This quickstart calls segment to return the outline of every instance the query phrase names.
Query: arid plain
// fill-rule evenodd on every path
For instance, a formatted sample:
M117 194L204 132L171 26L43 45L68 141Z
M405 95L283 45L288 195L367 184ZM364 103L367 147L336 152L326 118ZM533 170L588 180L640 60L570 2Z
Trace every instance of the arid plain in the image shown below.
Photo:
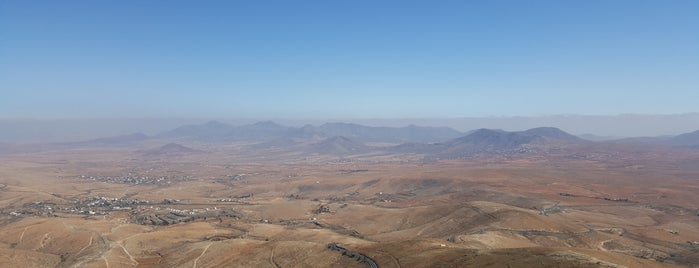
M546 139L522 140L509 136L505 143L495 133L470 133L469 153L454 155L455 143L405 143L313 136L281 139L275 136L264 141L234 140L224 142L181 136L138 137L126 136L81 143L8 146L0 149L0 265L19 267L368 267L370 260L380 267L694 267L699 263L699 150L646 143L572 141L542 132ZM328 248L334 242L352 252L345 254Z

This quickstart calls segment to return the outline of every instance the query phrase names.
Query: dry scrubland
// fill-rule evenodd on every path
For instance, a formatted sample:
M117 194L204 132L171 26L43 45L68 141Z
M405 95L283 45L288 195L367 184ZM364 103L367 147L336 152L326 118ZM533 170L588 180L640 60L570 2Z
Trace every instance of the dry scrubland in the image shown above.
M369 266L325 247L332 241L372 259L381 267L660 267L695 266L699 264L699 173L696 152L671 153L660 157L635 153L605 159L558 157L554 155L511 157L480 157L458 160L425 161L413 154L370 154L339 157L284 152L250 153L238 145L214 146L192 144L198 151L173 154L142 154L143 148L107 147L82 147L0 154L0 266L11 267L365 267Z

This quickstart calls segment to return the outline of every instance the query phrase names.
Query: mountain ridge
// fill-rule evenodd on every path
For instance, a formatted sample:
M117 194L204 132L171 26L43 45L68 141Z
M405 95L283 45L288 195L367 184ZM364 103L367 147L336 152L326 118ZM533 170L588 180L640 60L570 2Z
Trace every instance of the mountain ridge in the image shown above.
M392 142L396 143L409 142L437 142L457 137L464 134L449 127L424 127L412 125L401 127L376 127L347 123L326 123L319 126L307 125L300 127L289 127L270 121L263 121L251 124L236 126L230 125L216 121L210 121L204 124L196 125L186 125L161 133L158 137L175 138L183 138L204 141L266 141L287 138L310 138L314 137L327 138L339 136L346 137L350 139L365 142Z
M194 149L177 143L168 143L159 147L139 151L142 155L149 156L157 156L174 155L178 155L194 153L200 153L204 151Z

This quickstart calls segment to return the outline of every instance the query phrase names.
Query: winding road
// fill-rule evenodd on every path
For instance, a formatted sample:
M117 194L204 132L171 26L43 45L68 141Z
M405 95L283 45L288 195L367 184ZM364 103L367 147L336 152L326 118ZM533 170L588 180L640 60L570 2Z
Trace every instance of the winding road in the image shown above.
M367 256L363 254L356 252L351 251L346 249L347 248L342 247L335 243L329 243L327 246L328 249L334 250L340 252L342 255L347 256L351 258L355 258L356 260L364 263L368 265L372 268L378 268L377 264L374 260Z

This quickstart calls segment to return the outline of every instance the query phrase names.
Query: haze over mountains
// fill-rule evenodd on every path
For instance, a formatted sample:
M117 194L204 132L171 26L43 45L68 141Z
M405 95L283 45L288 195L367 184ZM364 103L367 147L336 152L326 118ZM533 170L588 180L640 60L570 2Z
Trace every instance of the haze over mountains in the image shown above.
M699 126L699 113L670 115L626 115L604 116L562 115L519 117L506 117L423 118L407 119L353 119L329 120L273 119L277 123L288 126L301 127L308 124L319 126L329 122L343 122L368 126L389 127L402 127L413 125L439 127L447 126L462 132L483 128L516 131L544 126L556 127L577 135L587 134L586 138L594 140L605 140L629 137L649 137L675 135L695 131ZM25 143L83 141L103 137L115 136L141 132L151 136L168 131L184 125L198 125L208 120L192 118L152 118L112 119L106 118L84 119L52 119L37 120L0 118L0 143ZM237 126L255 123L260 120L244 119L219 119L218 121ZM224 126L223 131L227 131L228 127Z
M92 267L105 267L128 259L131 266L188 267L199 262L208 267L273 267L276 260L281 267L360 267L364 264L327 249L325 245L336 242L372 258L381 267L436 267L447 262L477 267L506 263L550 267L600 267L600 260L614 264L606 267L673 267L697 263L699 209L695 197L699 131L669 137L599 141L586 140L555 127L539 127L516 131L482 128L465 132L443 127L377 127L350 123L292 126L267 121L237 125L211 121L180 126L150 136L139 132L76 142L0 145L1 193L6 196L0 236L4 256L31 256L42 252L41 263L93 263Z
M201 125L186 125L158 135L159 137L178 138L187 138L196 140L215 141L255 141L288 138L304 138L341 136L363 142L420 142L425 143L443 141L461 136L463 133L447 127L419 127L413 125L399 128L385 127L375 127L344 123L328 123L318 126L307 125L298 128L285 126L269 121L239 126L230 125L215 121L211 121Z
M5 151L32 151L79 147L120 147L124 148L139 147L138 154L145 156L173 156L204 152L206 147L233 144L240 144L247 154L293 153L340 156L363 155L398 155L405 154L420 155L428 159L454 159L484 156L546 155L560 153L573 156L585 151L594 150L610 155L616 150L633 150L650 151L659 146L671 150L682 148L699 148L699 131L667 137L630 138L607 141L592 141L576 136L554 127L540 127L519 131L510 131L483 128L465 132L446 127L423 127L414 125L403 127L378 127L347 123L326 123L318 126L306 125L299 127L287 126L268 121L239 125L228 124L217 121L210 121L205 123L184 125L150 136L140 132L88 140L79 142L38 144L22 146L5 145Z
M141 151L142 154L148 156L163 156L183 154L196 153L201 153L204 151L194 149L175 143L169 143L162 146L155 148L145 150Z
M285 126L269 121L259 122L252 124L236 126L215 121L211 121L203 124L182 126L155 136L157 138L163 137L199 141L227 142L240 141L267 142L271 145L291 145L295 141L332 139L336 141L367 143L421 144L453 148L466 145L489 151L511 150L526 144L579 144L591 141L566 132L554 127L538 127L520 131L509 131L483 128L466 132L462 132L446 127L424 127L412 125L405 127L377 127L346 123L326 123L320 126L306 125L302 127L293 127ZM646 143L653 143L678 146L694 146L699 145L699 130L675 136L651 138L639 138ZM143 137L137 133L132 135L113 137L118 141L127 137ZM621 139L625 143L631 139Z
M448 141L444 143L432 145L434 152L443 157L451 158L455 157L470 156L482 154L524 153L536 148L543 149L546 147L572 145L581 143L583 140L556 128L548 127L540 127L523 131L509 132L500 130L482 129L477 130L463 137Z
M319 250L308 256L292 254L305 261L319 254L336 254L325 249L322 243L338 241L374 258L383 267L391 267L392 258L413 267L433 267L445 258L478 264L481 258L490 258L492 249L505 250L495 263L524 263L566 267L599 267L599 258L630 267L663 267L664 263L690 265L697 262L695 237L697 209L693 193L699 155L699 130L672 136L629 138L600 141L587 140L555 127L537 127L514 131L488 128L461 131L448 127L424 126L373 126L341 122L295 125L267 121L232 124L214 120L186 124L149 134L138 132L75 141L22 144L0 142L0 158L28 161L26 166L42 165L42 169L34 169L37 187L43 186L47 167L58 180L71 180L62 192L75 193L75 187L83 187L77 198L65 199L46 190L27 192L22 180L7 180L0 187L18 196L31 194L30 199L12 198L5 221L12 228L0 235L12 254L42 252L47 230L33 227L46 208L46 227L84 225L85 219L107 221L112 217L121 217L121 223L130 226L134 235L94 239L71 228L49 231L82 238L61 250L77 256L99 242L85 260L114 263L123 257L109 250L135 255L131 263L159 262L162 266L201 261L203 255L214 260L249 249L247 244L238 245L244 250L208 250L241 241L254 241L264 253L243 258L259 261L295 259L281 254L285 250L297 250L299 243ZM191 229L206 236L182 243L170 236L169 228ZM96 199L128 205L81 208L59 207L84 202L89 206ZM415 257L398 249L409 245L417 253L437 249L438 255ZM144 243L129 243L138 233L159 236ZM562 265L559 251L588 250L568 256ZM196 254L180 254L181 248L194 245ZM5 174L20 174L26 170L5 167ZM395 250L394 257L384 259L380 253ZM328 258L319 258L312 267L334 266L317 264ZM112 197L114 192L124 193L122 198ZM53 217L56 205L62 215ZM464 256L477 256L472 260L460 260ZM309 232L318 240L308 242ZM679 180L666 185L665 178ZM25 216L26 222L14 220ZM618 254L614 259L604 254ZM465 254L467 248L476 254Z
M610 156L620 151L651 152L660 148L664 150L699 149L699 130L673 136L628 138L609 140L585 139L554 127L538 127L517 131L483 128L462 132L452 128L410 125L401 127L369 126L353 123L334 122L317 125L289 126L270 121L241 124L230 124L213 120L208 122L182 125L151 135L140 132L69 142L44 142L21 145L8 142L4 145L0 144L0 152L34 152L86 147L104 147L137 148L134 152L138 155L148 157L172 157L205 152L208 148L231 144L239 144L243 154L263 156L267 154L291 154L322 155L342 157L360 155L410 155L427 160L471 158L485 156L507 157L560 154L569 157L597 157L601 155Z
M669 143L673 145L684 146L692 146L694 147L699 146L699 130L690 133L686 133L684 134L678 135L669 139Z

